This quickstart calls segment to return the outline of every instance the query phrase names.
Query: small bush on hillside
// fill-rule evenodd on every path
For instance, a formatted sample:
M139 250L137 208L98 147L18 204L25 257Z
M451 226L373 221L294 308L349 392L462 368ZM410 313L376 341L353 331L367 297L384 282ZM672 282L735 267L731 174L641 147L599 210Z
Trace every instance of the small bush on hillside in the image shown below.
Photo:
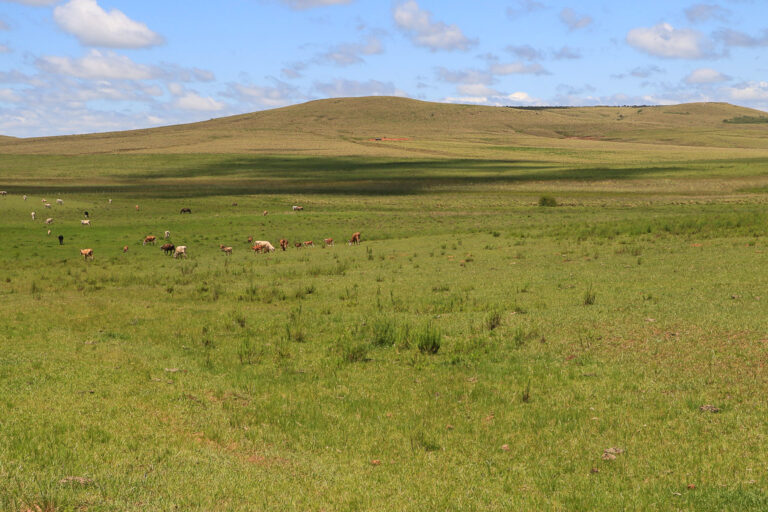
M502 321L502 311L494 311L489 313L485 320L485 326L487 330L491 331L495 329L501 325Z
M538 205L544 207L553 207L558 206L558 204L555 198L551 196L541 196L538 201Z

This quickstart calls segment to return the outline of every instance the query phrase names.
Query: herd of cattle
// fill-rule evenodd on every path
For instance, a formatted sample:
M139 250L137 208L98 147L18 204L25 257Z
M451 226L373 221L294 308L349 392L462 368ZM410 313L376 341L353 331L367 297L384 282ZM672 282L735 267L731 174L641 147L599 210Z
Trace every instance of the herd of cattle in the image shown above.
M187 258L187 246L183 245L177 246L167 241L160 247L166 255L171 255L175 258ZM270 253L275 252L275 248L269 241L259 240L254 241L252 237L248 237L248 244L255 253ZM94 259L94 252L91 247L79 250L85 261ZM310 240L301 242L294 242L294 248L314 248L314 242ZM355 232L347 243L351 245L359 245L361 241L361 232ZM153 235L148 235L143 240L142 246L154 245L158 238ZM88 210L83 213L84 218L80 222L82 226L91 226ZM290 246L288 239L279 239L279 247L285 252ZM232 255L233 247L219 245L221 251L228 255ZM326 238L322 240L324 246L333 246L335 241L331 238ZM192 214L191 209L185 207L180 210L180 214ZM41 199L44 207L51 209L52 205L45 199ZM45 224L50 226L53 222L53 217L45 218ZM292 211L303 211L303 207L294 205ZM165 240L170 239L170 231L165 230L164 235ZM8 191L0 191L0 197L6 198ZM31 215L32 221L36 220L36 212L32 210ZM63 245L63 235L58 235L59 244ZM63 205L63 199L56 199L57 205ZM128 251L127 245L122 248L124 253ZM135 210L140 211L139 205L135 205ZM23 195L24 202L28 199L27 195ZM108 199L108 203L112 205L112 199ZM269 214L265 209L263 215ZM51 234L50 228L47 235Z

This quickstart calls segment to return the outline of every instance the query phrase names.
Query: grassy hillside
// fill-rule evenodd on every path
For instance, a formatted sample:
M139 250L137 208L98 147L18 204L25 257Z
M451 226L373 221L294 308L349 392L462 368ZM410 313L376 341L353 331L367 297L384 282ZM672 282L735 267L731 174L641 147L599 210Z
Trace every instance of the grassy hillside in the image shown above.
M763 113L723 103L706 103L650 107L603 107L527 109L433 103L393 97L367 97L319 100L288 107L190 124L133 131L58 137L0 140L0 153L30 154L155 153L246 153L339 156L386 156L489 157L487 150L492 146L567 148L595 148L637 152L636 143L717 148L749 148L768 149L765 135L768 125L759 123L725 123L731 119L760 117Z

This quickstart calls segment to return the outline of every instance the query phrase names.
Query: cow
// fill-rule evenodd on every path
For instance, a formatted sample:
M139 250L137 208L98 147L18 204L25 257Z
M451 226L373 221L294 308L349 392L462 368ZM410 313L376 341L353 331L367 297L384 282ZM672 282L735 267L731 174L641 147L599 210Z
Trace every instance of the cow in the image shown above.
M33 210L31 213L31 217L33 221L36 220L36 214Z
M176 246L173 255L174 259L175 258L182 256L187 259L187 254L186 252L187 246Z
M44 207L46 208L50 208L53 206L50 203L46 202L45 204L44 202Z
M191 214L191 210L192 209L184 207L186 208L181 208L180 213L181 214L187 213Z
M303 245L306 247L314 247L313 241L309 240L311 241L307 241L303 242Z
M84 249L80 249L80 253L83 257L86 262L89 258L92 260L94 259L93 250L94 249L88 248Z
M3 196L4 199L6 195L7 197L7 191L0 191L0 196Z
M164 233L164 239L166 239L166 240L170 238L170 231L166 230Z
M233 207L237 207L238 205L238 203L237 202L233 202L232 205Z
M228 246L224 246L223 244L220 244L220 250L226 254L227 256L231 255L233 250L232 247Z
M156 237L157 236L151 235L148 236L147 235L143 241L143 244L144 246L148 244L148 243L154 245L155 245Z
M108 200L108 204L112 204L112 200L110 197Z
M175 250L175 245L171 243L166 243L161 246L161 250L163 250L166 255L171 255Z
M333 246L334 244L334 240L331 238L325 238L323 241L326 246Z
M58 205L63 205L63 200L59 198L58 197L56 201Z
M41 201L43 204L47 202L48 201L44 198L42 198Z
M254 247L262 246L262 251L267 252L274 252L275 250L274 246L268 241L254 241Z
M52 224L53 222L53 218L48 218L45 220L45 224L48 225Z
M81 220L81 225L85 226L89 226L90 228L90 220L88 219L85 219Z
M60 245L63 245L63 241L64 239L63 235L58 235L58 240Z
M49 228L47 231L47 235L50 236L51 232L51 231Z
M266 210L264 210L262 215L265 216L269 215L268 214L268 211Z
M303 247L303 246L302 242L297 242L294 244L295 248L299 249Z
M128 247L126 244L123 248L123 253L129 252L128 251Z
M136 205L135 206L135 210L138 212L140 209L138 204Z
M359 245L361 240L361 232L357 232L352 235L352 237L347 244L352 245Z
M285 239L280 239L279 244L282 250L285 251L289 245L289 242Z
M303 208L304 207L295 205L292 207L293 211L303 211Z
M23 200L26 201L27 199L27 195L23 195Z

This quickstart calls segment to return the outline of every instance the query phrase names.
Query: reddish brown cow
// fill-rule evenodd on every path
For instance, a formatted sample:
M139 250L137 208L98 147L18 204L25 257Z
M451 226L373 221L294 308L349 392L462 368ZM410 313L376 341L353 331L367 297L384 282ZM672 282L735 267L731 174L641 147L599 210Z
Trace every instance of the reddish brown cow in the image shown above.
M175 245L170 243L166 243L161 246L161 250L163 250L166 255L172 255L175 250Z
M308 241L303 242L303 245L306 247L314 247L313 241L310 240Z
M128 247L127 245L123 247L123 253L126 253L128 251Z
M331 238L328 238L324 239L324 244L327 246L333 246L334 244L334 240Z
M297 242L293 245L296 246L294 247L298 249L303 247L303 244L301 242Z
M226 254L227 255L231 255L233 250L232 247L226 246L225 246L222 244L220 244L220 250Z
M352 235L352 237L349 241L349 245L359 245L361 240L361 232L357 232Z
M288 243L287 239L280 239L279 244L282 250L285 251L289 245L289 241Z
M89 258L92 260L94 259L93 250L94 249L88 248L84 249L80 249L80 253L83 257L86 262Z
M143 245L147 245L148 243L154 245L156 240L156 236L152 235L148 235L150 236L146 236L143 242Z

